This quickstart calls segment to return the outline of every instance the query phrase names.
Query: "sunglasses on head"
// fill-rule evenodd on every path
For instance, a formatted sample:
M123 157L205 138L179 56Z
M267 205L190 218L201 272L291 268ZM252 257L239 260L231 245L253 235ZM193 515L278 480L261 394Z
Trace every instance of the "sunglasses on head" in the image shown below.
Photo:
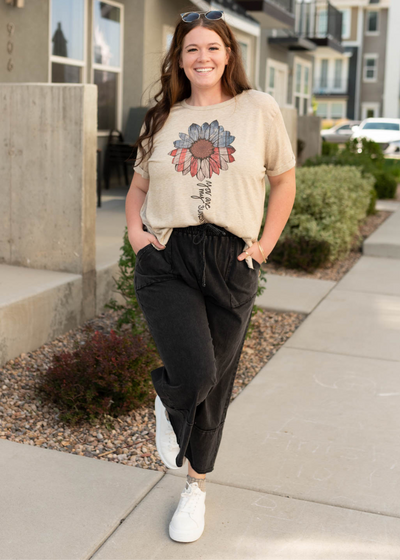
M181 17L184 22L193 22L200 18L200 14L204 14L205 18L209 19L210 20L217 20L222 18L223 16L223 11L217 10L210 10L212 11L204 12L188 12L180 14Z

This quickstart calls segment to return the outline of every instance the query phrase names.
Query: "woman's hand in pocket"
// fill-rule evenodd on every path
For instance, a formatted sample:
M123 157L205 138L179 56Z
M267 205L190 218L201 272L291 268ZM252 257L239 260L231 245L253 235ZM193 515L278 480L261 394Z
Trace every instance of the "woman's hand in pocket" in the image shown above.
M254 260L259 264L261 265L264 259L263 255L262 255L257 242L254 242L247 250L248 254L247 256L245 250L237 256L238 260L242 261L243 260L248 256L251 256L253 260Z
M140 231L140 230L128 235L129 241L136 255L143 248L147 245L151 243L160 249L165 249L165 246L159 243L155 236L145 231Z

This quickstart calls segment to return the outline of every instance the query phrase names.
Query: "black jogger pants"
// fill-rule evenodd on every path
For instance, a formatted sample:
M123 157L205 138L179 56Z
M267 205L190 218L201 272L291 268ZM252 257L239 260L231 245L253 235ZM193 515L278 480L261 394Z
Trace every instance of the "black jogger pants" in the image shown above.
M175 461L180 468L185 455L196 473L202 474L213 471L236 373L258 287L260 264L253 259L254 269L249 268L245 260L239 261L236 257L243 251L244 241L224 228L210 223L204 223L198 226L174 228L164 250L158 250L150 243L137 252L134 279L135 293L164 365L151 372L154 387L168 412L180 449Z

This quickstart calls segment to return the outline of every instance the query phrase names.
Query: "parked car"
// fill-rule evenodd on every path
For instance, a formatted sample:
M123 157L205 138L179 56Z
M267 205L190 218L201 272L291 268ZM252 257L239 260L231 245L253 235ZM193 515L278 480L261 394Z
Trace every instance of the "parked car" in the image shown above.
M351 137L353 133L352 126L360 124L361 121L349 120L349 121L338 124L334 126L329 129L321 130L321 136L324 141L336 143L344 143L348 141Z
M386 153L388 149L395 151L396 146L400 143L400 118L368 118L363 120L359 126L355 126L351 129L353 130L352 139L356 139L364 137L370 140L377 142L380 146L383 152Z
M400 156L400 140L397 141L391 142L390 142L388 147L384 150L384 154L386 155L390 155L394 154L395 155Z

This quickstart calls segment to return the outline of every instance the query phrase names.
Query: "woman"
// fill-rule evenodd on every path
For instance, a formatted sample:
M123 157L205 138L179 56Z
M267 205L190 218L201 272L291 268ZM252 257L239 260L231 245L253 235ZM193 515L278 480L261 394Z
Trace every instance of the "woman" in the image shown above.
M247 80L237 42L221 11L182 13L162 65L161 90L155 97L156 104L147 112L137 144L138 154L133 180L126 201L126 214L129 239L136 256L134 280L136 295L164 365L151 372L157 396L155 402L157 450L168 469L180 468L188 459L188 473L185 487L169 527L170 538L184 543L199 539L204 529L205 499L205 477L214 467L237 368L256 295L261 264L273 249L289 217L295 197L295 159L278 105L269 94L252 89ZM263 216L266 172L270 180L271 188L266 224L261 239L257 240Z

